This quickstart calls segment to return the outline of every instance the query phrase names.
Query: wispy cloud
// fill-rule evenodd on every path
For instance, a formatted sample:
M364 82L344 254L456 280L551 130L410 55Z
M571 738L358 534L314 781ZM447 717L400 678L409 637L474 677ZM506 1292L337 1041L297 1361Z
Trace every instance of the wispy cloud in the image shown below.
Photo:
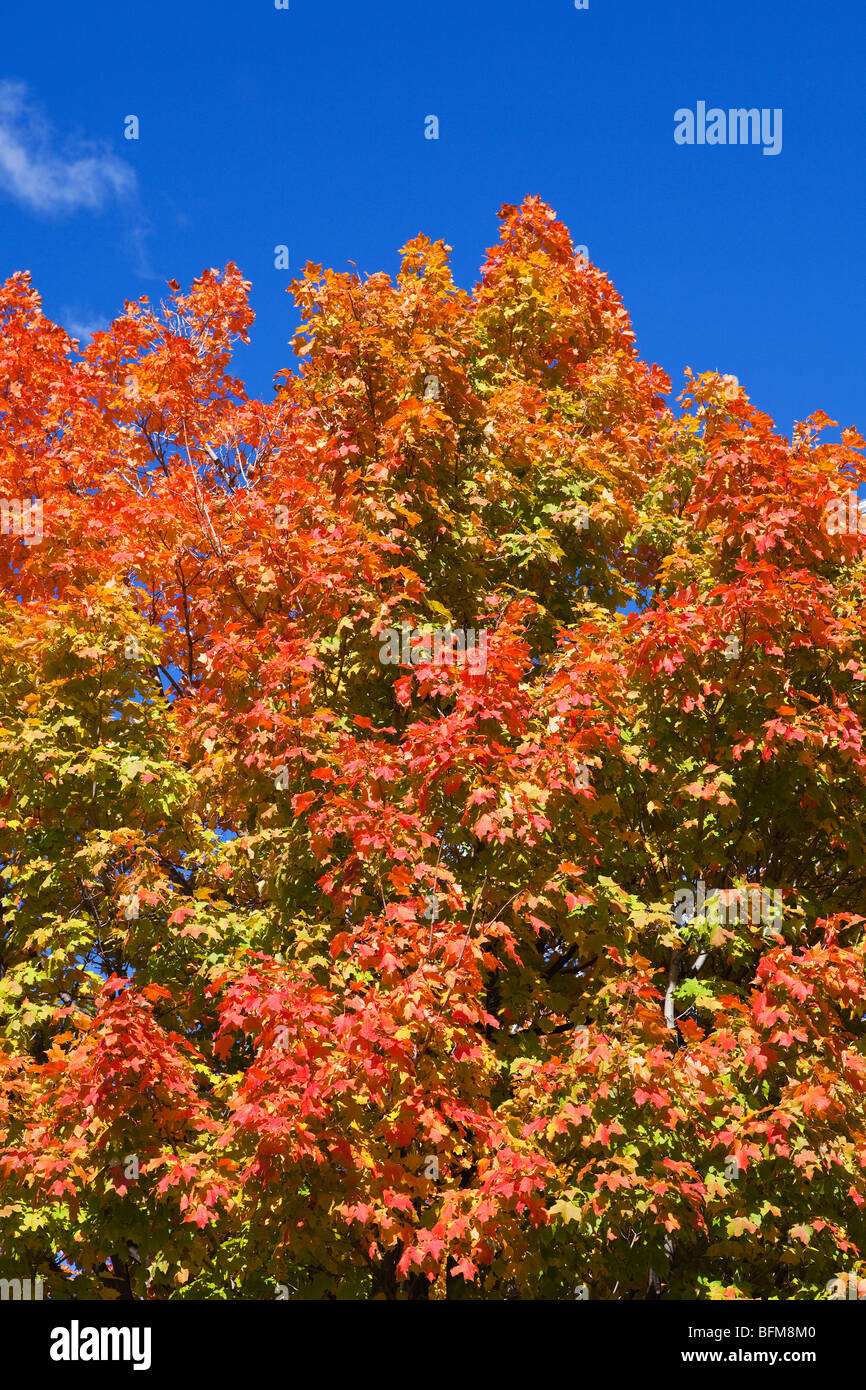
M82 209L96 211L112 200L125 200L136 193L136 176L132 168L107 148L90 142L63 140L52 127L38 106L30 99L25 83L5 80L0 82L0 191L34 212L45 214L66 214Z
M96 332L107 330L110 326L109 321L103 317L89 317L67 307L63 312L63 321L67 331L72 337L77 339L84 345L91 339Z

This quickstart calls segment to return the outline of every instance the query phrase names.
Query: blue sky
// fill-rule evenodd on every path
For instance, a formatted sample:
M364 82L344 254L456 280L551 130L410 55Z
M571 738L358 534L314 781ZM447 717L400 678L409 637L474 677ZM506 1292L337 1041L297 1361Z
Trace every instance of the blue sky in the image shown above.
M292 275L274 268L274 246L287 244L294 273L308 260L343 269L352 260L362 272L397 269L397 249L418 230L451 243L457 282L469 288L495 235L498 206L536 192L546 199L620 290L633 319L642 357L660 362L679 391L684 367L732 372L784 431L815 408L866 430L866 274L866 123L862 105L866 7L858 0L823 6L799 0L731 0L724 6L592 0L584 11L569 0L295 0L279 11L271 0L5 1L0 86L0 275L30 268L50 315L76 331L107 322L129 297L159 297L167 278L186 284L204 268L235 260L252 283L257 325L235 368L252 393L270 396L273 374L293 361L288 346L296 315L284 288ZM677 146L673 112L702 100L710 106L783 109L783 151L768 158L759 147ZM140 140L124 140L124 117L140 119ZM440 120L439 141L424 139L425 116Z

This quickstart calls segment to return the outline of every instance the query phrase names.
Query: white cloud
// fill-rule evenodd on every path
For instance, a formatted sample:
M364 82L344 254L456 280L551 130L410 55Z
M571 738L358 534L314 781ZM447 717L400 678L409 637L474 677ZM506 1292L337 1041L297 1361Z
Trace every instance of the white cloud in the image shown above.
M136 191L136 178L132 168L106 148L89 143L59 143L56 134L37 106L29 99L26 84L5 80L0 82L0 190L36 213L70 213L79 209L98 210L109 200L127 198Z
M107 330L110 326L109 321L102 317L89 318L85 315L77 314L74 310L66 309L64 313L64 323L67 331L71 337L78 339L83 346L91 339L96 332Z

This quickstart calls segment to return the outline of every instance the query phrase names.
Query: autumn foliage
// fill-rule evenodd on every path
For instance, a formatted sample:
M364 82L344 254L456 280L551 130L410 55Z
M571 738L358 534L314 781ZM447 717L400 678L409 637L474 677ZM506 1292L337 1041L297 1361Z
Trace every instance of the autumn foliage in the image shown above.
M826 507L866 481L862 439L852 428L831 444L821 412L784 437L731 377L692 374L676 409L663 371L640 361L622 300L539 199L502 210L501 236L470 295L452 284L445 245L419 236L404 249L397 279L308 269L292 290L301 314L296 369L280 373L272 401L251 400L231 373L232 344L250 332L249 286L232 264L155 307L141 299L83 349L47 319L25 273L0 291L0 497L42 500L43 540L0 539L0 1275L42 1275L50 1298L296 1298L823 1298L835 1275L866 1276L866 975L865 535L828 533ZM701 881L711 890L752 884L782 893L782 921L676 919L674 896ZM382 663L383 631L485 630L486 670L455 662Z

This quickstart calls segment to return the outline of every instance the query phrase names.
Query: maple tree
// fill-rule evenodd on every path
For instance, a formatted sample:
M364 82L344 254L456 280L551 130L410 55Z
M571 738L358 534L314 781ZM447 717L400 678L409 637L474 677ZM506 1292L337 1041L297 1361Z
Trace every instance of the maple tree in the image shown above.
M51 1298L773 1298L817 1298L842 1271L866 1276L866 1122L864 535L825 524L827 507L865 482L863 440L817 412L784 438L731 377L690 374L677 411L664 372L641 361L621 298L538 197L501 211L501 234L471 295L452 284L446 245L420 236L405 246L397 279L308 269L296 284L298 369L281 372L271 402L253 401L230 373L233 344L250 333L249 286L232 264L155 307L142 298L84 348L46 318L27 275L13 275L0 293L0 496L41 499L44 535L36 545L11 532L0 543L0 1274L41 1276ZM379 659L383 632L485 631L486 668L434 661L430 642L397 667ZM778 890L782 916L673 914L678 890Z

